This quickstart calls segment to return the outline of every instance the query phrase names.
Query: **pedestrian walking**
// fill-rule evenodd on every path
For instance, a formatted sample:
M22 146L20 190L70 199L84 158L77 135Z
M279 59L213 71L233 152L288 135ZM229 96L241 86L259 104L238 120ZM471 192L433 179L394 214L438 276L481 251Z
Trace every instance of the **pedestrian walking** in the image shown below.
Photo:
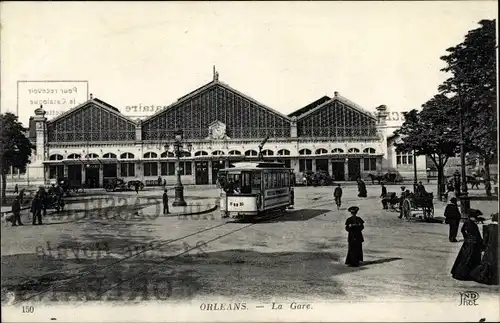
M334 196L335 202L337 206L338 211L339 210L341 206L341 200L343 192L341 186L341 184L338 184L334 191Z
M367 196L366 184L364 182L361 178L358 178L357 182L358 184L358 197L366 198Z
M462 227L461 231L464 238L464 242L453 265L451 272L453 278L459 280L472 280L471 271L481 264L481 252L483 248L483 241L478 226L475 221L477 217L476 213L471 213L468 220L465 221Z
M386 198L387 198L387 189L383 183L381 185L381 195L383 208L384 210L387 209L388 209L388 202Z
M168 200L168 196L167 189L165 189L163 195L163 214L170 214L169 209Z
M345 227L346 231L348 231L348 251L346 259L345 264L352 267L357 267L363 261L363 257L362 244L364 240L362 233L364 226L364 222L361 218L357 216L359 209L356 205L348 208L348 212L352 215L346 220Z
M166 185L167 183L165 178L163 181L163 188L166 188Z
M32 202L31 211L33 215L32 225L42 225L42 215L43 201L41 197L39 192L37 192Z
M18 225L22 226L23 224L21 221L20 213L21 211L21 205L19 196L16 196L12 204L11 210L13 214L12 225L12 226L16 226Z
M137 182L134 184L136 193L137 195L139 191L139 183Z
M19 184L15 184L14 193L17 194L18 192L18 188L19 190L18 185Z
M444 210L445 223L449 225L449 241L452 242L457 242L456 238L457 236L459 226L461 218L461 213L460 215L459 209L457 205L457 200L456 198L452 198L450 202L452 202L446 206L445 211Z

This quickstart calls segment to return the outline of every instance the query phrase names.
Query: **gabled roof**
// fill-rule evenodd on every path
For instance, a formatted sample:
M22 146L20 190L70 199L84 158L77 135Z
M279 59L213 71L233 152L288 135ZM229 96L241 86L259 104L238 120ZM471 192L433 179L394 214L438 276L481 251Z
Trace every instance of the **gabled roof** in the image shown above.
M327 105L336 101L340 102L368 117L376 121L376 120L375 116L355 103L344 97L339 95L340 94L336 94L335 97L319 105L302 114L297 119L301 119L311 114Z
M286 120L291 121L289 117L263 104L259 102L247 95L241 92L218 80L214 80L185 95L180 98L175 102L163 109L148 117L141 122L143 123L147 122L153 119L157 116L174 107L182 103L207 90L216 86L219 86L240 96L269 111L269 112L281 117Z
M136 124L136 122L122 114L121 114L120 110L113 106L97 98L92 98L71 109L51 120L47 121L47 124L52 124L68 116L72 113L84 108L90 104L93 104L129 122Z
M332 99L326 95L309 104L304 107L297 110L288 115L290 117L299 117L312 109Z

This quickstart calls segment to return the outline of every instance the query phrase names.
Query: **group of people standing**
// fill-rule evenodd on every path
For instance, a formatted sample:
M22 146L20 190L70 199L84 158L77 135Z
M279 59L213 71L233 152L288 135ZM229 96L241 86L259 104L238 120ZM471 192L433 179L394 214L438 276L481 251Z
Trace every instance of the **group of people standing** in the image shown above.
M32 212L32 225L42 225L42 213L44 217L46 214L47 203L47 199L51 197L55 198L55 202L63 206L63 202L64 190L60 185L56 187L53 183L47 192L43 186L40 186L38 190L35 194L31 202L30 214ZM24 189L22 189L20 193L15 197L13 202L11 206L12 218L12 226L20 226L24 225L21 220L21 213L24 196Z
M451 273L453 278L459 280L472 280L481 283L491 285L499 285L498 272L498 213L493 215L490 224L483 226L483 235L482 237L477 222L477 213L473 212L468 215L468 219L462 225L461 232L464 238L463 244L452 267ZM447 221L450 226L450 242L457 242L456 237L460 219L457 220L456 212L455 208L456 204L456 198L451 199L452 204L448 205L445 214Z

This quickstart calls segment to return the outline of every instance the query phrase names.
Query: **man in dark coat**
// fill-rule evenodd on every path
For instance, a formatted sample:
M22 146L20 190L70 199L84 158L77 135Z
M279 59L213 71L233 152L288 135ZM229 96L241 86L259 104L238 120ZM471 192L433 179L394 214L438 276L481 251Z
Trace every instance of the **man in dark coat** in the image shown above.
M18 184L15 184L14 193L17 194L18 192Z
M163 214L170 214L169 209L168 200L168 196L167 189L165 189L163 195Z
M41 195L37 192L32 202L31 211L33 215L32 225L42 225L42 215L43 201Z
M401 219L403 215L403 202L406 197L405 188L405 186L401 186L401 192L400 196L399 203L400 214L398 218L400 218Z
M341 202L342 194L343 192L340 184L337 184L339 185L335 188L334 192L333 196L334 195L335 202L337 206L338 211L339 210L341 206Z
M452 197L450 201L451 203L447 205L444 212L445 222L445 223L449 224L449 241L452 242L457 242L456 237L458 232L459 224L461 219L461 215L459 211L459 209L457 205L457 199Z
M388 209L387 191L387 189L383 183L381 185L381 195L382 201L383 209Z
M451 272L453 278L459 280L472 280L471 274L474 269L481 264L481 252L483 248L483 241L478 227L475 221L477 217L475 213L471 213L468 220L465 221L462 227L461 231L464 237L464 242L453 265Z
M23 224L21 221L20 213L21 209L20 197L18 196L16 196L12 205L12 207L11 209L13 214L12 225L12 226L16 226L18 225L22 226Z
M357 182L358 184L358 193L359 191L358 197L362 197L363 198L367 197L367 194L366 185L362 179L360 177Z
M135 189L137 195L139 191L139 183L137 182L133 185L135 185Z
M356 267L363 261L363 257L362 244L364 240L362 233L362 231L364 228L364 221L359 217L357 215L359 208L355 206L351 206L348 210L352 215L346 220L345 227L346 231L348 231L348 251L346 259L345 264L349 266Z

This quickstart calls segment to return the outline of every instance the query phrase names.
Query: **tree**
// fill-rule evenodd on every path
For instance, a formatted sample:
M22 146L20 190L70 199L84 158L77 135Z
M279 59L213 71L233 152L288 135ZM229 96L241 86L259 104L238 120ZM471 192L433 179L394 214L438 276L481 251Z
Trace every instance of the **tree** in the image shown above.
M1 188L1 196L2 200L5 200L6 192L6 175L9 173L11 166L20 169L21 171L25 171L30 157L32 153L33 146L25 134L26 130L18 120L17 116L11 113L7 113L5 114L0 114L0 168L2 184Z
M453 106L455 100L442 94L438 94L421 106L423 109L419 112L415 109L405 113L405 121L401 127L394 134L401 136L401 142L395 144L397 152L413 152L416 156L423 155L429 156L437 168L438 174L438 197L440 198L444 190L444 169L449 157L454 156L458 145L457 130L448 113L450 106Z
M462 116L466 152L478 155L485 163L485 180L490 181L489 165L496 160L498 147L497 138L497 85L496 20L481 20L479 28L469 31L464 41L456 46L447 49L448 54L440 58L448 65L442 70L452 75L438 88L442 93L457 96L457 104L450 108L450 113L454 114L457 121Z

